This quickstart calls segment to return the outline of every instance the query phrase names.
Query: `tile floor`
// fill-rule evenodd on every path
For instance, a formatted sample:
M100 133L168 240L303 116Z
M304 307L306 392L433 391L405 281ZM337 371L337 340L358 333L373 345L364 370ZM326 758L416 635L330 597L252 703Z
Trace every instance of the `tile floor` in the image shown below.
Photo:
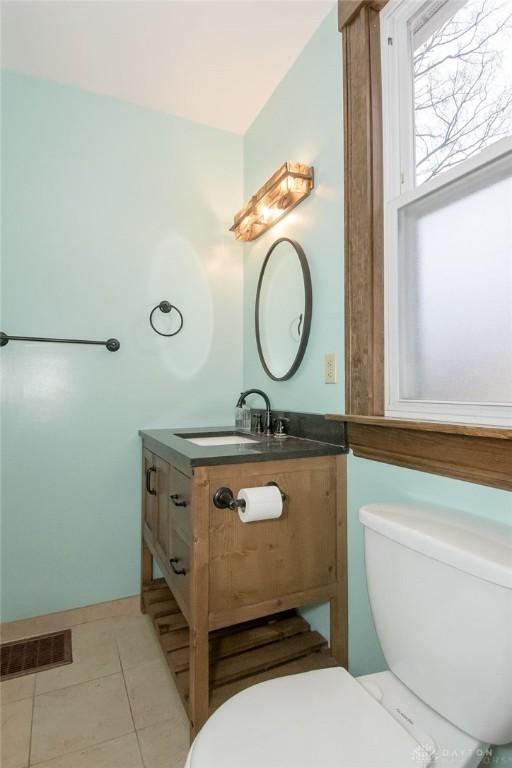
M43 768L183 768L189 744L188 721L150 621L143 615L136 614L89 621L72 627L73 664L0 683L1 719L1 755L0 764L2 768L27 768L34 765Z

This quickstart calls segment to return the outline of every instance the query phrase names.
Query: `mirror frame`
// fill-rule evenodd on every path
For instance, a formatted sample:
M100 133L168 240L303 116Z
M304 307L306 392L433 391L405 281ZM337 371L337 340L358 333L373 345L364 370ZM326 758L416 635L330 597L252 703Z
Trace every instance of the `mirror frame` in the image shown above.
M289 379L295 374L303 360L309 339L312 314L312 286L309 265L304 251L298 242L287 237L281 237L272 244L267 253L261 269L258 282L255 306L255 329L258 353L260 361L264 370L269 377L275 381L284 381ZM302 270L304 284L305 300L303 331L298 350L294 360L288 371L281 377L275 376L268 367L264 357L261 342L259 326L259 311L260 297L265 270L275 248L282 242L289 242L295 250Z

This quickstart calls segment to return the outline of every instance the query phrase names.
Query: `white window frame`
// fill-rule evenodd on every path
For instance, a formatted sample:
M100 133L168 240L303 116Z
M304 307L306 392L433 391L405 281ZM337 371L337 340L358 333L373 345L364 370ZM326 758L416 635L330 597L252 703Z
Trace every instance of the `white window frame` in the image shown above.
M499 160L512 164L512 137L502 138L480 152L450 169L415 187L414 114L412 66L412 35L409 30L414 18L441 3L437 0L390 0L380 14L382 81L384 205L384 273L385 355L385 415L389 417L498 426L512 426L512 403L476 403L400 399L399 386L399 363L398 229L399 213L403 207L463 178L474 171ZM460 0L449 0L450 16L453 12L453 4L464 5Z

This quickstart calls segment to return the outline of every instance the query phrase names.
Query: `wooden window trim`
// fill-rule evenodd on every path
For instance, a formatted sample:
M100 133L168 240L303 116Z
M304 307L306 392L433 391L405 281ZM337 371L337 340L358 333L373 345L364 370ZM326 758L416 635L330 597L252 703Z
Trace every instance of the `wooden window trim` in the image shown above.
M375 416L331 415L327 419L347 422L348 443L356 456L491 486L512 492L512 429L456 424L445 424Z
M326 417L346 422L350 446L356 456L505 489L512 490L512 429L396 419L384 416L384 280L382 123L379 13L388 0L338 0L339 26L343 41L345 197L345 321L346 415Z

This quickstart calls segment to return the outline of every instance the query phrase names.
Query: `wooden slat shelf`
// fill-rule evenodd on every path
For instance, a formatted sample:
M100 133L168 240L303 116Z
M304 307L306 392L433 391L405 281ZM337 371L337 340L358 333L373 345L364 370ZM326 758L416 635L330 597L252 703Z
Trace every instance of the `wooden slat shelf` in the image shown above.
M281 664L319 650L327 645L326 641L319 633L309 631L296 637L283 639L260 648L255 648L225 659L211 659L210 683L213 687L224 685L235 680L243 678L271 668L276 668ZM184 672L176 672L176 677L188 680L188 670ZM168 658L169 665L172 669L172 660ZM186 691L185 682L183 686Z
M317 632L312 631L307 621L293 611L287 611L282 613L214 631L209 635L210 661L210 713L230 697L251 685L278 677L310 670L338 666L335 661L327 652L327 641ZM170 669L185 705L188 705L189 685L189 630L184 616L179 610L170 590L158 580L144 589L143 602L147 613L153 621ZM165 605L169 607L169 613L163 613Z
M338 664L327 652L321 651L280 665L260 673L240 679L228 684L214 688L210 701L210 714L231 697L250 686L276 678L308 671L339 666Z
M156 602L148 605L146 611L152 619L155 619L167 616L181 613L179 606L174 599L169 599Z
M164 634L159 635L160 644L164 653L175 651L186 647L188 653L189 643L189 631L188 626L185 628L167 632Z
M188 624L185 618L181 612L175 614L159 617L153 620L158 634L160 635L177 630L188 628Z
M148 586L143 593L143 598L146 608L156 602L168 599L170 592L165 580L162 578L160 579L155 579L152 585Z
M210 654L212 664L222 659L251 650L256 647L265 645L307 631L310 627L301 616L293 616L276 621L233 633L219 636L214 635L210 637ZM176 672L180 672L189 668L189 655L188 646L171 653L171 661Z

